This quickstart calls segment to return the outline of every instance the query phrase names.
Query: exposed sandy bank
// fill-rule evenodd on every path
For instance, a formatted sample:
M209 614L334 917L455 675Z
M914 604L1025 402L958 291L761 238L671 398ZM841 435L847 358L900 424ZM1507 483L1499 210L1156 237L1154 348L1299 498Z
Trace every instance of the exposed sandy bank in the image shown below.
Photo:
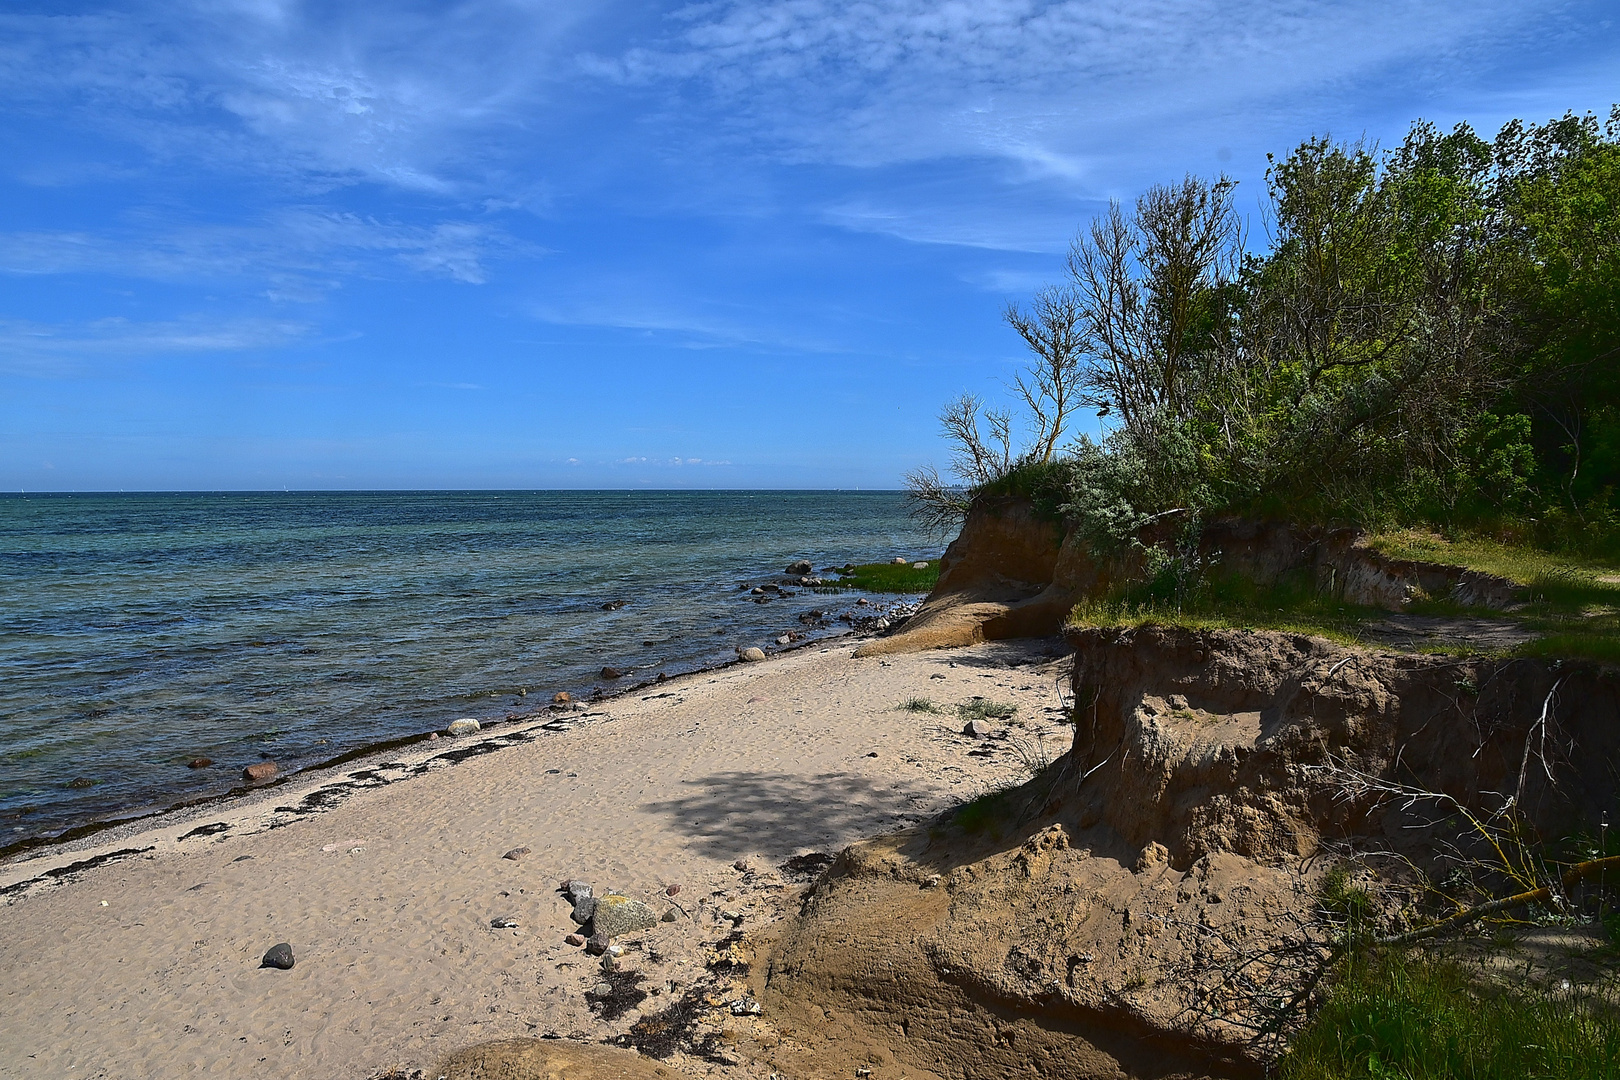
M250 796L0 865L0 929L0 1077L371 1077L391 1068L428 1068L467 1044L512 1037L611 1038L698 986L717 1001L746 990L737 933L756 930L789 906L807 875L779 872L782 861L904 826L1025 774L1018 749L1042 738L1054 758L1069 747L1059 690L1068 691L1056 642L1022 642L886 659L851 660L849 643L686 678L610 703L564 734L521 725L488 733L502 750L469 756L474 740L438 740ZM677 913L677 921L631 937L624 967L651 996L613 1021L601 1019L583 996L604 978L599 963L561 940L574 927L556 884L580 876ZM766 1075L765 1065L722 1066L733 1040L794 1046L769 1020L698 1022L710 1060L677 1053L665 1066L691 1074ZM977 694L1017 703L1028 725L982 741L961 736L956 718L895 709L913 694L952 704ZM289 941L298 960L290 972L258 968L267 947ZM533 850L517 861L500 857L517 846ZM516 929L492 929L497 917L515 918Z

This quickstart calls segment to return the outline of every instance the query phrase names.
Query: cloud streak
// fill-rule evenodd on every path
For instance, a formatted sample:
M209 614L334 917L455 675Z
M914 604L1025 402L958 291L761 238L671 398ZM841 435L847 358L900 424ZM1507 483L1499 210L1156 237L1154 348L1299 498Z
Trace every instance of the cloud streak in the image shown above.
M309 337L314 331L308 323L250 318L218 319L195 318L144 322L109 317L80 323L47 323L0 319L0 365L9 373L40 377L81 375L109 361L240 352L278 348Z

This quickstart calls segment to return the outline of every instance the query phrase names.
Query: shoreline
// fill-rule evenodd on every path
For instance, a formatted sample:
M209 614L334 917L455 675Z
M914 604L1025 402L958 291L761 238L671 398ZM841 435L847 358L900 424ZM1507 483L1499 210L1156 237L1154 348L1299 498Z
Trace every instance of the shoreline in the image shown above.
M624 694L562 739L549 739L544 716L453 742L418 745L322 778L307 775L228 804L171 815L155 826L4 864L6 885L26 880L0 903L10 931L0 949L0 967L12 989L0 997L0 1076L26 1075L3 1062L74 1067L74 1076L176 1075L187 1070L237 1076L253 1069L291 1077L381 1076L392 1067L428 1068L445 1054L488 1038L544 1035L600 1041L624 1034L636 1018L717 978L709 967L716 946L768 928L806 882L784 867L794 857L827 858L855 840L916 822L1025 775L1018 740L1039 742L1054 756L1067 747L1058 669L1065 663L1053 642L1000 643L885 660L851 658L849 638L664 681L654 693ZM555 884L578 875L681 915L647 933L626 960L651 994L638 1009L607 1019L589 992L601 976L594 961L561 940L573 927ZM930 692L943 703L985 696L1016 702L1027 726L970 739L953 720L900 707ZM678 1052L664 1063L692 1075L752 1076L748 1069ZM274 941L291 941L299 961L290 973L258 969L258 958ZM516 929L491 928L497 916L511 916ZM509 861L501 853L522 846L533 852Z
M360 744L330 757L294 767L268 781L257 783L240 781L225 790L93 818L53 833L27 836L0 846L0 871L11 861L28 858L31 852L74 846L116 830L126 831L177 814L251 796L255 792L271 790L300 777L384 755L446 735L442 726ZM814 628L786 645L761 644L768 658L813 645L849 638L875 637L892 629L863 629L901 609L900 623L916 609L917 601L908 594L896 594L893 603L874 602L872 615L850 620L848 627L817 635ZM625 685L605 687L598 683L586 700L593 706L687 677L727 668L744 661L732 659L666 675L660 670L656 677ZM526 711L510 709L499 715L478 716L475 709L466 711L486 731L544 716L556 716L549 705L536 705ZM662 668L661 663L626 669L626 675ZM7 895L4 880L0 875L0 897ZM865 597L884 595L844 590Z

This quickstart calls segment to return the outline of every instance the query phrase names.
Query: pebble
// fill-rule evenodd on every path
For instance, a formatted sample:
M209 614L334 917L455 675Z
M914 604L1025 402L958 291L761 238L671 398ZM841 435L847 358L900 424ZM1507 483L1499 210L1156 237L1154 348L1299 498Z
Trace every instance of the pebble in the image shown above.
M468 718L454 720L445 730L448 735L458 737L475 733L481 730L481 725L476 719Z
M215 761L206 757L198 757L188 762L188 768L195 769L205 768L213 765Z
M734 862L733 869L744 873L750 869L749 863L743 859L739 859Z
M905 565L910 561L904 557L896 556L892 561L892 565Z
M604 666L600 672L600 677L605 680L615 680L622 677L624 673L620 669L610 666Z
M531 853L532 849L526 846L512 849L504 853L502 858L507 860L518 861L524 856Z
M742 660L749 662L755 662L762 661L766 658L763 650L757 647L750 647L741 651L739 655Z
M616 600L604 603L600 606L602 610L619 610L626 606L627 601L621 600Z
M558 705L565 705L571 703L573 699L569 693L565 691L560 691L553 695L552 702Z
M664 891L666 895L672 897L678 895L681 890L681 885L677 883L668 885Z
M610 983L604 981L595 985L592 990L592 996L599 998L607 998L612 996L613 988Z
M782 635L775 640L778 645L787 645L791 643L792 639L789 635Z
M869 605L870 601L865 597L861 597L856 600L856 604L860 606L865 606Z
M588 954L599 956L605 954L609 943L607 937L597 932L586 940L585 947Z
M586 896L576 900L570 916L576 924L583 925L591 921L596 911L598 900L590 896Z
M593 896L593 889L590 883L581 879L570 879L563 881L560 885L560 890L576 903L581 900Z
M274 761L266 761L247 766L242 773L243 778L250 782L255 782L268 779L276 775L279 771L278 767Z
M585 945L586 941L585 935L577 933L571 933L565 936L564 940L566 944L577 947Z
M516 919L508 917L498 917L490 921L490 927L498 929L516 928L520 925Z
M663 914L660 921L666 923L673 923L677 921L677 916L674 909L667 909Z
M264 955L261 963L261 967L285 970L291 969L294 965L294 958L292 948L289 943L278 943L270 948Z
M994 731L988 722L981 720L972 720L963 729L963 734L976 738L981 738L989 736Z

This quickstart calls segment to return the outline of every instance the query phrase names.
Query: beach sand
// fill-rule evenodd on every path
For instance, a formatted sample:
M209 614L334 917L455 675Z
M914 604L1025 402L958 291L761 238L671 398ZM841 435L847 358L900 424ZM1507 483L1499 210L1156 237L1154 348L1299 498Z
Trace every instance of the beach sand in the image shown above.
M792 907L817 863L782 863L926 819L954 804L1027 777L1026 759L1054 758L1068 748L1059 642L1018 642L855 660L849 640L676 679L595 706L565 732L542 729L545 718L415 745L230 800L142 822L0 865L0 1040L0 1077L374 1077L432 1068L454 1051L488 1040L545 1036L595 1042L616 1038L675 1001L702 997L707 1054L677 1053L663 1064L683 1074L764 1077L769 1071L729 1048L741 1041L813 1040L815 1034L771 1032L768 1017L729 1020L728 997L747 993L742 970L730 964ZM605 979L600 961L562 940L575 928L557 883L582 878L675 914L675 921L627 936L617 984L651 995L620 1015L587 998ZM1019 705L1014 724L995 723L991 738L968 738L954 711L935 714L900 708L912 696L951 706L978 696ZM291 970L260 968L260 957L276 942L291 943L297 962Z

